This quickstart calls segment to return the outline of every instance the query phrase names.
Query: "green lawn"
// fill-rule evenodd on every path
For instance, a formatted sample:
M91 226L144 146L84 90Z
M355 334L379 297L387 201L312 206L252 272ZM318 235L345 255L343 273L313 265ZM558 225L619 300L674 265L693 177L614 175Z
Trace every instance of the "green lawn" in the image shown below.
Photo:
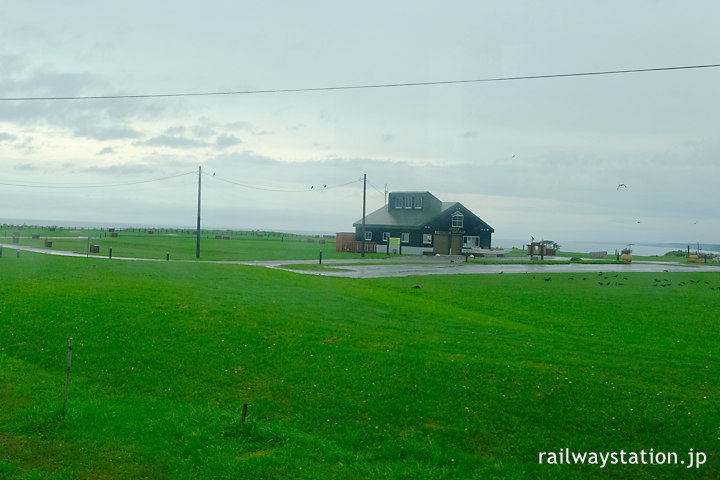
M109 257L111 247L113 257L164 259L168 257L172 260L196 260L197 238L190 230L158 229L132 229L117 231L118 236L113 238L108 230L93 229L89 230L59 229L52 231L44 227L27 227L22 229L3 227L0 231L0 243L12 244L12 233L20 233L18 245L45 248L46 239L52 242L52 250L67 251L104 257ZM238 261L257 260L302 260L319 259L321 252L323 258L355 259L362 257L355 253L336 252L335 239L273 232L223 231L202 231L200 241L200 260L231 260ZM366 254L366 258L387 258L386 253ZM90 244L98 245L100 252L94 254L89 252ZM33 233L40 238L32 238Z
M720 421L719 345L720 275L704 273L620 274L553 274L550 281L529 274L435 276L381 279L330 278L248 266L193 263L104 261L25 254L0 259L0 478L51 479L144 478L434 479L541 478L719 478ZM697 470L680 465L538 465L539 452L564 450L676 452L684 460L690 448L707 454L707 463ZM68 415L62 415L68 337L74 337L72 377ZM247 423L241 422L242 406L249 403Z

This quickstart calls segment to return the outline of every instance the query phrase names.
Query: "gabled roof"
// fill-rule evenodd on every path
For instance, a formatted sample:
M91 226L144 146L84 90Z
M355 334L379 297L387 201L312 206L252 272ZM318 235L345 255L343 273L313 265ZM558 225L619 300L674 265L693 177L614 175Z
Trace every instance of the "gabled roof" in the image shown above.
M456 208L462 209L474 217L480 222L486 225L491 231L495 231L488 224L474 214L468 209L458 202L441 202L441 206L439 210L435 209L425 209L421 210L411 209L394 209L390 208L386 205L367 215L366 216L365 227L383 226L415 228L421 228L444 214L449 210ZM362 219L360 219L352 225L356 227L362 225ZM402 192L404 194L411 194L416 192ZM416 193L430 193L428 192L418 192Z
M410 227L420 227L438 217L439 213L436 211L412 210L391 210L384 206L379 209L367 215L366 216L366 226L379 225ZM353 224L355 226L362 225L362 218Z

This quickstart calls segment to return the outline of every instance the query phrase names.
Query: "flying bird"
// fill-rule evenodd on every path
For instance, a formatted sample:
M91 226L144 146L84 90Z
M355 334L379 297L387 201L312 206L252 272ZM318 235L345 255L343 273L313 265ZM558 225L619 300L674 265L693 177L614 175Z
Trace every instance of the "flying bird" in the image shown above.
M619 190L620 186L621 187L627 188L627 185L623 183L622 183L618 185L616 189L617 190Z

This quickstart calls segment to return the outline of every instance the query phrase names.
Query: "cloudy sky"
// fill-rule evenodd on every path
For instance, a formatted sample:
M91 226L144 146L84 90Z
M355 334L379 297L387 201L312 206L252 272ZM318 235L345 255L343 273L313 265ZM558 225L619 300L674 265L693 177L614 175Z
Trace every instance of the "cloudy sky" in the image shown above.
M384 191L428 190L444 201L460 201L495 228L497 237L641 241L716 242L720 237L718 214L720 67L623 74L399 87L198 96L65 100L6 100L14 98L100 96L255 91L449 81L718 64L720 3L711 0L608 2L349 1L263 2L225 1L37 1L0 3L0 219L45 220L192 226L196 218L198 166L202 166L203 226L251 229L349 231L362 214L362 176L368 174L368 213L384 204Z

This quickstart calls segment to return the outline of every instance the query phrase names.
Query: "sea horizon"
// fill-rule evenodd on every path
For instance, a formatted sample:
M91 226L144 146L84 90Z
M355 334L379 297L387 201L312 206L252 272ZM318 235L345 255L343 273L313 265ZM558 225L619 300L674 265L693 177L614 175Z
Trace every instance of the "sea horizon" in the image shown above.
M597 251L606 251L610 254L621 251L626 248L630 248L634 254L644 256L661 255L674 250L685 250L689 249L691 253L697 251L708 253L720 254L720 244L714 244L703 242L664 242L639 240L631 242L608 239L556 239L561 251L570 252L587 253ZM55 226L65 228L90 229L100 229L115 228L120 229L137 228L162 229L195 230L196 225L165 224L159 223L139 223L96 221L55 220L39 219L22 219L0 218L0 225L32 226L45 227ZM340 230L334 232L317 230L270 228L234 227L207 225L201 225L201 230L245 231L274 232L303 235L336 235ZM531 239L492 237L492 248L514 248L524 249Z

